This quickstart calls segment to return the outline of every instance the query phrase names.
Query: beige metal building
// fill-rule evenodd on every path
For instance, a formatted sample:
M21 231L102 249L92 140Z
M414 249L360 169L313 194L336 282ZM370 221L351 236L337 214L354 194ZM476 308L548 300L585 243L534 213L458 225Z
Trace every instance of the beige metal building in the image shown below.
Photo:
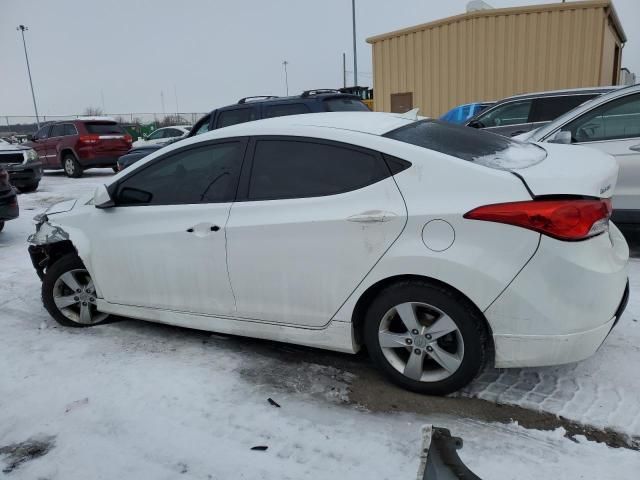
M617 84L620 73L621 53L626 37L612 3L608 0L594 0L474 11L366 39L373 47L374 103L376 111L403 111L419 106L423 115L438 116L457 105L471 102L500 99L514 94L568 88Z

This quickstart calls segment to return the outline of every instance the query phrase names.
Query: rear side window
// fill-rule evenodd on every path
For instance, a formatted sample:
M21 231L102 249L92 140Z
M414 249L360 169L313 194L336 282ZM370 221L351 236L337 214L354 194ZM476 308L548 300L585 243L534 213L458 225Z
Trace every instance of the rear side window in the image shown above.
M78 133L76 128L75 125L71 124L65 124L64 127L64 135L67 136L77 135L77 133Z
M339 97L335 98L330 98L323 101L325 106L326 110L330 112L351 111L370 111L368 107L361 101L359 99L346 97Z
M304 104L300 103L289 103L291 104L270 105L265 107L265 111L264 118L269 118L283 116L302 114L310 113L310 109Z
M546 157L546 150L533 144L523 143L495 134L467 127L434 120L423 120L389 132L383 136L389 138L446 154L464 160L480 164L492 168L509 170L528 167L543 161Z
M477 119L481 124L482 127L494 127L505 126L528 123L529 116L533 100L529 99L528 100L514 101L497 106L491 110L479 116Z
M569 95L553 97L546 97L535 99L533 103L531 119L532 122L543 122L550 121L580 105L586 101L596 96L595 94L589 94L585 95Z
M90 134L124 134L125 132L119 124L111 122L86 122L85 127Z
M60 137L64 135L64 124L56 124L52 126L50 133L50 137Z
M230 142L180 151L156 162L124 179L117 189L116 205L167 205L209 203L229 202L234 200L242 157L243 144L239 142Z
M260 140L256 142L248 195L249 200L264 200L312 197L332 195L358 189L374 183L389 176L389 170L381 158L372 153L340 146L308 141L286 140Z
M216 128L221 128L254 120L258 119L254 108L244 108L240 109L227 110L220 112L216 124Z

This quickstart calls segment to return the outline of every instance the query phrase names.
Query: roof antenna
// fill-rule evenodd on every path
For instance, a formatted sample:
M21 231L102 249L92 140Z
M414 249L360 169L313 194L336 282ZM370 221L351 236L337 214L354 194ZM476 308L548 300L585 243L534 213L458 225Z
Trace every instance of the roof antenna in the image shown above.
M415 108L410 110L405 113L399 115L400 118L403 118L409 120L418 120L418 117L420 109L419 108Z

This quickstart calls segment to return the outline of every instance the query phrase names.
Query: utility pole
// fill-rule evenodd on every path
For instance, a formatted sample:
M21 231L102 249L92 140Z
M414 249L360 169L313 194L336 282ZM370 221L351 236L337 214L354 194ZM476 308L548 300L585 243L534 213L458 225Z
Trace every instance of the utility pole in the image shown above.
M343 62L343 86L345 89L347 85L346 72L346 53L343 52L342 56Z
M286 60L285 59L282 63L284 68L285 78L286 92L286 96L288 96L288 79L287 66L289 62Z
M352 0L352 14L353 36L353 47L354 69L354 86L358 86L357 69L357 59L356 36L356 17L355 4L355 0Z
M163 117L166 116L165 110L164 95L163 91L161 90L160 94Z
M20 25L15 29L20 31L22 35L23 44L24 48L25 56L27 67L30 84L35 113L36 119L37 128L40 128L39 122L39 118L35 96L29 62L27 51L26 43L24 35L25 30L29 29L24 25Z
M180 116L179 115L179 112L178 101L176 84L174 82L173 88L174 86L174 92L176 107L176 117Z

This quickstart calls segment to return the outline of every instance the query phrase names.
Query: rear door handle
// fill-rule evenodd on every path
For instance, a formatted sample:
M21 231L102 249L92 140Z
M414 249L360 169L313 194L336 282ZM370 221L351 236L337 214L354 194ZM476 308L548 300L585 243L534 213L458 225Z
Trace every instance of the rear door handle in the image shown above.
M212 232L216 232L220 230L220 226L209 223L200 223L191 227L186 230L187 233L192 233L196 236L201 237L208 235Z
M386 222L391 220L395 217L397 217L397 214L393 212L377 210L372 210L349 216L347 219L347 221L359 223L379 223Z
M634 145L630 147L628 148L633 151L640 152L640 144L636 144L638 145Z

